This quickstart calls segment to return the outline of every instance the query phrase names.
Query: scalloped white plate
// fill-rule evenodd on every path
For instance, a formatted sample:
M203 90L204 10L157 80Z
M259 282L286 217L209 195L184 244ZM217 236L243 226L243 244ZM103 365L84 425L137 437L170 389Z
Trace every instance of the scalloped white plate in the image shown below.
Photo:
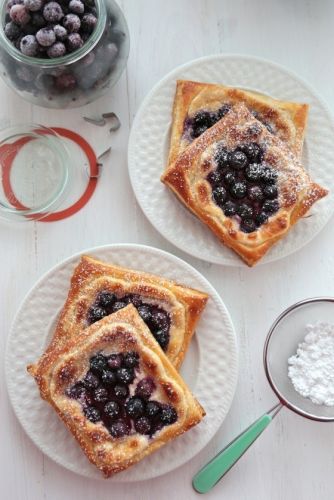
M218 83L254 90L280 99L310 103L310 111L303 158L305 167L316 181L334 192L334 179L332 168L334 153L334 124L326 106L313 90L298 77L288 70L278 65L262 59L249 56L223 54L205 57L190 62L173 70L156 85L144 100L134 120L129 141L128 156L129 172L132 185L139 204L147 217L156 229L168 240L183 251L196 257L214 263L233 266L245 266L240 258L229 249L221 244L211 231L183 206L169 190L159 181L167 161L172 108L177 78ZM268 263L287 256L301 248L314 238L328 221L334 210L334 198L330 195L318 203L311 210L312 217L302 219L286 237L275 245L260 263Z
M8 392L15 412L24 429L36 445L48 456L71 471L92 478L101 479L100 472L88 461L80 448L58 417L48 404L40 399L36 384L26 371L27 364L36 361L43 351L54 329L56 318L66 299L71 275L82 253L91 255L105 261L165 276L208 293L210 298L197 328L181 371L186 381L207 412L206 416L200 424L128 470L114 476L111 481L127 482L153 478L173 470L188 461L206 445L221 425L230 407L236 387L238 364L236 337L230 315L218 294L205 278L188 264L173 255L151 247L129 244L111 245L86 250L69 258L52 269L38 281L25 298L15 318L8 340L5 364Z

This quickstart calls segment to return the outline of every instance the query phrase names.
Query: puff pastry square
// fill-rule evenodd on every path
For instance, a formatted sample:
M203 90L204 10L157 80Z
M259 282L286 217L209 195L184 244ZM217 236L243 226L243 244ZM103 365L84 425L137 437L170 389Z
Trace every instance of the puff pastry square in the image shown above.
M265 126L250 113L244 104L237 104L231 108L223 118L194 141L190 145L163 174L162 180L196 216L204 222L218 237L222 242L240 255L248 265L252 266L266 253L273 244L287 234L289 230L309 209L318 200L327 194L327 190L312 181L298 159L278 137L271 134Z
M90 461L100 469L106 477L128 468L201 421L205 413L173 366L165 355L132 304L121 310L108 316L84 330L79 337L73 337L61 351L54 350L39 363L35 378L40 390L41 397L51 404L80 445Z
M238 103L244 103L251 112L274 134L285 143L297 156L301 157L304 135L307 121L308 105L274 99L256 92L252 92L221 85L180 80L177 84L173 110L173 118L169 158L169 163L174 162L179 154L196 138L208 128L221 119L232 106Z
M61 313L50 348L54 346L60 346L72 338L79 338L83 329L107 315L113 313L131 303L137 307L140 314L174 366L180 367L197 323L208 299L207 294L187 287L161 277L105 263L84 255L74 271L67 300Z

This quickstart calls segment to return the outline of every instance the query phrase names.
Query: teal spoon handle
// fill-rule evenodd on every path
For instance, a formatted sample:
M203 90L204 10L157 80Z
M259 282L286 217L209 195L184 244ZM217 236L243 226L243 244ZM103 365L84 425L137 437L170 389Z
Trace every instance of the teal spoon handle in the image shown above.
M194 476L192 485L198 493L207 493L231 468L241 457L245 452L266 428L281 408L281 404L279 404L267 413L263 415L238 436L230 443L217 455ZM274 410L273 414L269 413Z

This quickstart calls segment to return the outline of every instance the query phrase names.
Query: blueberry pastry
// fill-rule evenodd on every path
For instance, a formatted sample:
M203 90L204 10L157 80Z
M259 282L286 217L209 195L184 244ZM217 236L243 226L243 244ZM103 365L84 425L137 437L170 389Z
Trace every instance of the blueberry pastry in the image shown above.
M53 407L77 441L90 461L107 477L128 468L201 421L205 413L164 353L133 305L129 305L85 329L80 335L72 337L61 349L49 350L48 356L42 357L33 373L40 390L41 397Z
M208 297L205 293L186 287L164 278L104 263L84 255L74 271L67 300L61 313L51 345L60 345L72 338L78 338L81 334L83 329L130 304L134 305L162 349L175 367L179 368L186 352L198 320L206 304Z
M174 162L179 154L195 139L221 119L233 105L241 102L245 104L250 112L265 125L268 130L288 145L288 146L297 156L301 156L304 134L306 126L308 110L308 105L276 100L262 94L220 85L181 80L177 82L173 113L173 119L169 157L169 163Z
M248 265L252 266L265 254L274 243L286 235L289 230L310 208L315 202L326 195L328 191L312 181L298 159L278 137L269 132L266 126L254 117L244 104L240 103L232 107L222 119L192 142L188 148L170 165L161 179L196 216L204 222L218 237L222 242L240 255Z

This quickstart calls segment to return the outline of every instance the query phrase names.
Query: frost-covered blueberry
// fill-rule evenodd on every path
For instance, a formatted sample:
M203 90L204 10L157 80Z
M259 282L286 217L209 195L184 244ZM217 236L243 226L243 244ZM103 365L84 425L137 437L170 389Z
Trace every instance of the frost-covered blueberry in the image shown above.
M56 36L52 28L47 27L41 29L36 33L36 37L39 44L44 47L49 47L54 44L56 40Z
M23 26L29 23L31 17L23 4L18 4L20 5L13 5L10 10L10 18L17 24L21 26Z
M64 16L63 10L59 4L59 3L53 1L45 4L43 11L43 15L45 19L49 22L59 22Z
M68 35L67 42L67 47L70 52L80 49L83 45L84 42L83 41L79 33L71 33Z
M24 0L24 4L26 8L30 11L35 12L41 9L41 8L43 4L43 0Z
M143 416L136 420L134 425L137 432L141 434L149 434L151 430L151 425L150 421L147 417Z
M33 57L37 55L38 51L38 43L35 36L33 35L27 35L22 38L22 39L20 43L20 49L21 51L24 55Z
M13 41L19 37L21 33L20 27L16 24L14 22L10 21L11 22L6 23L4 30L5 34L8 39Z
M54 43L52 46L47 49L47 54L49 58L55 58L64 56L66 52L66 48L64 44L65 43L59 42Z
M33 12L31 18L31 23L37 30L42 28L46 26L47 23L46 22L43 16L40 12Z
M83 14L85 9L84 3L80 0L71 0L69 3L69 7L70 11L76 14Z
M70 13L63 18L63 25L67 30L70 33L78 32L81 26L81 22L79 17L75 14Z
M81 26L82 24L82 29L87 32L90 33L93 31L96 25L97 21L97 19L93 14L89 13L90 14L86 14L82 17Z
M62 42L66 40L68 33L65 27L59 24L58 24L53 27L54 32L56 36L57 40L62 41Z

